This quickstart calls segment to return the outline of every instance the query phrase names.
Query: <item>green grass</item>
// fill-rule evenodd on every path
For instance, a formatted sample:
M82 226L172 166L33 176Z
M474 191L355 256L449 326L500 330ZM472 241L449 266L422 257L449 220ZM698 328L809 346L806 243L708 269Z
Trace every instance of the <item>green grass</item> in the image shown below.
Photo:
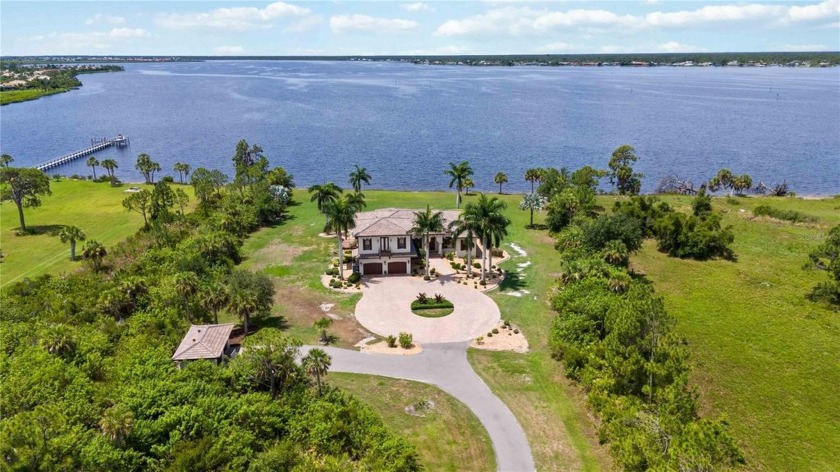
M416 447L422 463L429 471L496 471L495 456L489 436L483 426L471 411L461 402L434 386L417 382L367 375L340 373L329 373L328 382L352 393L370 406L381 415L387 426L403 437ZM408 414L405 409L410 406L416 406L416 415Z
M450 314L454 311L454 306L451 301L446 300L438 302L431 300L424 304L416 300L411 302L411 310L416 315L429 318L438 318L446 316Z
M40 89L30 89L16 90L0 91L0 106L15 103L33 100L35 100L44 96L62 93L72 90L72 88L61 88L57 89L46 90Z
M737 440L746 452L748 469L756 470L840 470L840 403L838 397L840 376L840 316L825 306L807 301L804 297L815 284L826 279L825 273L803 270L808 252L824 238L829 227L840 223L840 198L815 201L790 198L742 198L732 203L716 198L713 206L726 212L723 223L734 226L736 262L716 261L701 262L669 258L658 252L650 240L632 260L632 265L645 273L665 300L667 308L677 319L676 331L688 339L694 366L692 383L700 390L703 413L710 416L726 415ZM797 224L764 218L752 218L751 210L759 205L768 205L784 211L794 211L820 218L821 225ZM685 208L690 200L684 197L668 197L676 206Z
M36 234L16 236L16 231L19 227L17 208L13 202L7 200L0 205L0 246L5 256L0 268L0 288L28 277L33 277L47 273L53 274L74 269L84 262L69 260L69 245L61 242L55 234L65 225L75 225L85 233L88 240L95 239L109 248L137 231L143 224L142 216L136 213L129 213L121 206L128 186L112 187L107 183L99 183L64 179L59 182L51 181L52 196L42 197L42 206L35 208L25 208L24 212L27 229ZM77 243L77 258L81 253L83 243ZM192 196L192 188L185 186L184 190Z
M540 261L541 269L528 271L530 275L523 278L511 277L502 291L526 288L539 295L538 300L528 297L517 298L490 292L500 305L503 317L521 326L532 347L530 354L476 352L470 354L475 369L510 407L521 423L532 447L539 470L597 470L610 467L605 450L597 445L590 419L580 400L581 395L559 375L559 369L546 348L547 332L553 315L545 304L545 293L552 284L551 264L560 258L544 231L525 230L529 214L517 209L521 195L505 195L501 197L508 205L507 215L513 220L509 239L533 252L533 262ZM322 287L320 277L335 252L335 240L317 237L323 229L323 217L301 188L294 193L300 204L290 208L290 219L282 225L261 230L245 242L243 252L247 258L245 266L271 273L277 265L283 267L275 283L278 293L275 314L284 317L288 323L288 333L310 344L317 343L319 334L311 324L324 313L318 308L321 303L336 303L331 312L346 318L353 310L360 296L337 293ZM388 207L423 209L427 204L436 209L454 209L454 192L410 192L365 190L369 210ZM337 346L349 347L362 338L356 323L344 319L333 323L329 331L337 337ZM523 385L519 372L523 367L529 380L528 385ZM511 362L490 363L483 360L507 359ZM506 270L515 267L514 263L507 263ZM465 203L477 197L465 196Z

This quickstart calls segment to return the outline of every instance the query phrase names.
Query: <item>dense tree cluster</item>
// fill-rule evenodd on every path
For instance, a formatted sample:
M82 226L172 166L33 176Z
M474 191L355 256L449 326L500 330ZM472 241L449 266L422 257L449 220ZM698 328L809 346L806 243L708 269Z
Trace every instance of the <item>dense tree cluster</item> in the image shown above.
M595 190L604 173L588 167L571 173L564 169L543 171L539 192L549 200L547 222L557 237L556 247L562 254L558 289L550 302L558 315L552 326L549 342L554 355L563 362L566 375L585 385L588 401L602 421L599 431L600 440L609 443L618 465L627 470L718 470L736 466L743 461L743 456L729 433L725 422L699 418L696 392L688 385L689 372L688 353L684 341L671 331L674 321L648 283L627 270L630 254L640 249L644 238L657 237L661 249L674 256L703 258L727 254L732 232L720 228L720 217L712 211L710 198L701 191L694 201L692 215L677 212L653 196L636 196L617 202L612 212L601 212L595 205ZM627 193L632 193L638 184L632 183Z
M66 275L29 278L4 290L0 304L0 468L7 470L301 470L419 470L415 449L388 431L370 408L328 385L315 389L311 375L319 382L329 363L328 357L310 352L302 366L296 362L298 343L277 330L267 327L244 339L245 350L229 363L218 365L204 361L188 363L180 369L169 359L190 323L211 322L223 311L238 315L247 329L249 320L269 314L275 289L268 277L237 268L243 235L259 226L282 218L287 201L271 190L266 165L246 163L237 168L248 176L227 187L216 171L192 172L202 211L187 215L177 209L179 196L164 183L156 183L153 190L132 194L128 199L142 198L147 225L139 233L109 251L95 245L85 246L84 254L96 263L93 268ZM264 171L252 172L252 166L257 165Z

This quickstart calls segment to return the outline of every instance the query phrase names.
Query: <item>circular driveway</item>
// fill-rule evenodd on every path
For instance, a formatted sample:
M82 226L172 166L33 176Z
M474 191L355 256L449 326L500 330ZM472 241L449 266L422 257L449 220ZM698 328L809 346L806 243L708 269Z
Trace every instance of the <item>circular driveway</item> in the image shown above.
M436 280L424 281L420 278L409 276L386 276L384 277L367 277L362 280L363 296L356 306L355 317L365 328L381 336L393 335L397 337L400 332L410 332L413 336L413 340L419 343L441 343L467 341L486 334L496 326L500 319L500 310L493 300L472 286L459 285L450 280L450 276L442 276ZM439 318L426 318L413 314L410 308L411 303L421 291L432 297L436 294L441 294L455 304L453 314Z

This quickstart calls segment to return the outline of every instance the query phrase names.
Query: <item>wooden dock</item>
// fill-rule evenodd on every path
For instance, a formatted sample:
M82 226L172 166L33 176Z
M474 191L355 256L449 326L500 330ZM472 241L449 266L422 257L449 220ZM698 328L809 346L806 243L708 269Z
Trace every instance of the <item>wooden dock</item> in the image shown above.
M130 143L129 138L122 135L119 135L113 139L101 138L103 139L92 139L89 147L76 151L35 166L35 168L44 171L57 167L75 160L102 150L112 146L121 147L128 146Z

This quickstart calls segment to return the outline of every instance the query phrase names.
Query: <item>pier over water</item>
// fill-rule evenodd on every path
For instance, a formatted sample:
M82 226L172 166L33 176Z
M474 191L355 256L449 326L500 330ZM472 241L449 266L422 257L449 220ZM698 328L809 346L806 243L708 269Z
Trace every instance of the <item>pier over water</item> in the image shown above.
M91 139L91 145L85 148L65 155L35 166L35 168L44 171L54 168L73 161L77 159L97 152L112 146L121 147L130 146L130 140L121 134L112 139L103 138L101 139Z

